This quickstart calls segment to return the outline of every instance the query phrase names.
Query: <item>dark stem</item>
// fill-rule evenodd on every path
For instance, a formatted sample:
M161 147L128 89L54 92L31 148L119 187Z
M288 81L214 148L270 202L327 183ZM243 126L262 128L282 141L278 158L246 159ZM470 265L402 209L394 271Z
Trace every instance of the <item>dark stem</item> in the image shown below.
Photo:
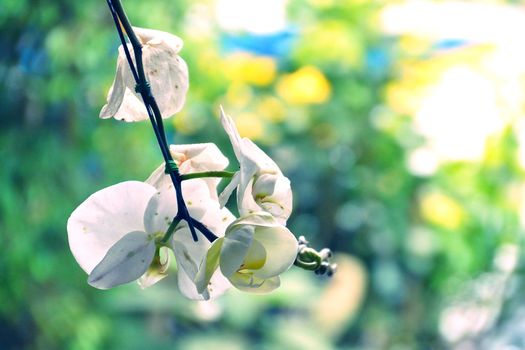
M122 6L120 0L107 0L108 5L112 14L121 41L125 51L127 60L136 82L136 90L141 95L165 162L168 165L166 169L173 183L176 193L178 208L178 213L174 219L184 220L187 222L194 241L198 240L197 234L195 230L197 226L202 227L207 231L206 233L201 231L210 242L218 238L201 223L193 219L190 215L183 197L181 184L182 180L178 168L170 154L166 137L161 113L147 81L142 60L142 44L134 32L131 24ZM132 59L120 26L121 24L132 46L135 58L135 63Z

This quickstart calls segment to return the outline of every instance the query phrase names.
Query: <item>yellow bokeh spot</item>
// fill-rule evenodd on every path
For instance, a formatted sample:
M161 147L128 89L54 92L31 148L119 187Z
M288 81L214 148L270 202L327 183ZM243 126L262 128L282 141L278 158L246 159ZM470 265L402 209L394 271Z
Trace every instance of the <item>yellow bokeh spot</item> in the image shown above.
M273 58L265 56L257 56L246 53L237 53L228 57L228 58L225 62L224 67L227 77L234 82L242 82L258 86L266 86L272 83L275 79L277 70L277 66L275 61Z
M185 135L189 135L194 134L202 129L204 125L205 121L205 116L192 116L186 111L182 111L170 119L173 125L178 132Z
M235 119L235 123L241 137L246 137L255 140L262 138L264 135L264 125L260 118L254 113L246 112L238 114Z
M227 105L238 108L242 108L248 105L252 101L253 97L253 92L250 86L240 82L233 82L228 88L226 96L227 101L226 102Z
M431 192L426 194L421 198L420 205L420 212L422 217L432 224L446 228L451 230L459 228L465 219L465 212L462 206L453 199L439 192Z
M281 100L275 97L271 96L262 96L259 100L256 106L257 113L267 120L276 123L284 120L286 116L286 110Z
M295 72L282 77L277 86L277 92L284 100L291 104L321 104L326 102L329 100L331 93L331 86L329 82L321 71L315 67L311 66L305 66Z

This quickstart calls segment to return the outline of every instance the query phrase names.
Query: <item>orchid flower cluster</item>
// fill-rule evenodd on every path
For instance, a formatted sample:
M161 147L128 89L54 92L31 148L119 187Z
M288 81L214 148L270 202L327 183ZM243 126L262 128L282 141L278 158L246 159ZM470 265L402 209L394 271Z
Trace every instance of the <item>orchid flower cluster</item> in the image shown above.
M336 266L327 261L329 257L325 249L319 253L306 246L307 242L302 238L298 241L285 225L292 211L292 194L290 182L271 158L249 139L240 137L233 120L220 108L220 121L230 141L239 165L239 170L233 173L225 170L229 162L214 143L179 145L167 145L162 119L173 115L183 108L189 85L187 64L179 55L183 42L177 36L156 30L137 28L130 25L119 1L107 0L122 43L119 49L116 76L107 98L107 103L100 112L100 118L113 118L127 122L150 120L165 161L144 181L127 181L103 189L91 195L72 212L67 224L70 249L81 268L89 275L88 284L104 290L136 280L142 288L149 287L166 277L174 256L177 267L177 284L182 294L190 299L205 300L218 296L232 286L247 292L264 293L272 291L280 285L280 275L294 265L318 272L332 274ZM225 206L234 191L236 191L237 217ZM230 182L219 193L218 186L223 178ZM131 43L125 41L125 34Z

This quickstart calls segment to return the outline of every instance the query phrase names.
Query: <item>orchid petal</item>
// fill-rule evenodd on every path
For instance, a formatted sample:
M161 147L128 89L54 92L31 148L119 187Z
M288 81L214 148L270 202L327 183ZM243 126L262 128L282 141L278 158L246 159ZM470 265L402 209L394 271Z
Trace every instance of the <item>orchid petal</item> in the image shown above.
M266 252L266 260L264 264L260 269L254 270L254 275L261 278L269 278L280 274L289 269L296 259L298 248L298 242L294 235L284 226L279 226L275 227L258 227L255 231L254 236L254 240L260 243L264 248Z
M234 273L240 268L247 254L252 243L254 228L250 226L236 225L232 230L232 226L227 230L221 250L220 267L221 271L226 277L230 277Z
M228 184L221 193L218 198L221 207L225 206L233 191L236 189L240 182L240 172L236 172Z
M242 157L241 144L241 138L238 132L234 122L232 118L227 115L221 105L220 108L220 117L221 123L229 138L233 148L236 157L239 161Z
M277 276L267 279L263 279L250 274L236 273L229 278L229 279L233 286L242 291L253 293L257 293L261 294L268 293L274 290L280 286L280 278Z
M128 181L111 186L94 193L75 209L68 220L67 227L70 248L76 260L84 271L90 273L97 264L101 261L112 246L127 233L134 231L144 231L143 217L145 209L150 199L155 192L155 188L147 184L136 181Z
M127 62L123 56L119 55L117 61L117 66L116 75L113 83L108 93L107 102L103 107L100 113L99 117L104 119L112 117L117 113L121 105L124 98L124 94L126 89L125 83L123 79L123 71Z
M137 279L145 273L154 258L155 252L155 241L144 232L139 231L135 231L127 234L113 245L102 260L93 270L89 276L88 281L89 284L99 289L108 289Z
M268 212L274 216L281 224L285 225L287 220L291 214L293 205L293 198L289 179L281 175L263 174L256 179L258 180L254 183L252 195L256 202L263 210Z
M169 251L166 247L162 247L159 249L157 248L154 259L148 268L145 274L140 277L138 281L139 286L143 289L147 288L155 284L164 278L167 277L170 260L170 256Z
M144 214L144 225L148 233L165 233L176 215L178 208L176 194L174 187L169 176L166 180L164 177L161 181L156 183L157 190L150 200ZM208 188L205 182L201 179L194 179L182 182L182 191L186 205L190 214L194 219L199 220L204 216L208 209L210 201Z
M135 33L143 45L142 52L142 59L147 81L150 85L152 94L155 98L163 118L167 118L180 111L184 103L189 85L188 68L184 60L177 55L182 46L182 40L171 34L150 29L134 28ZM115 119L129 121L137 121L150 119L139 92L135 91L136 82L127 62L124 51L123 46L120 46L117 64L117 74L112 88L108 97L108 103L103 108L100 114L101 118L115 117ZM135 63L134 50L129 50L132 61Z
M267 253L265 248L262 244L255 240L253 240L251 245L245 258L244 261L239 270L255 270L259 269L264 266L267 258Z
M225 238L220 238L213 242L207 253L205 257L202 261L198 272L195 278L195 283L198 291L201 293L206 289L213 275L219 266L219 261L221 253L221 249Z

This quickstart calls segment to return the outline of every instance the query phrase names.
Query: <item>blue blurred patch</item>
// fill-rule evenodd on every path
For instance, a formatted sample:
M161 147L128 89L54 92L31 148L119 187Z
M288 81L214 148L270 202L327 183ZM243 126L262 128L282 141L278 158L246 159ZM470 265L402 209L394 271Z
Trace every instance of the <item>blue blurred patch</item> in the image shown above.
M432 46L432 50L435 51L451 50L461 48L467 46L468 46L473 43L463 39L455 39L451 38L449 39L445 39L437 42Z
M220 39L221 47L223 51L227 53L240 51L252 53L256 55L271 56L277 59L281 58L288 57L290 50L298 35L298 31L292 28L290 28L282 31L270 34L256 34L246 33L240 34L222 33Z

